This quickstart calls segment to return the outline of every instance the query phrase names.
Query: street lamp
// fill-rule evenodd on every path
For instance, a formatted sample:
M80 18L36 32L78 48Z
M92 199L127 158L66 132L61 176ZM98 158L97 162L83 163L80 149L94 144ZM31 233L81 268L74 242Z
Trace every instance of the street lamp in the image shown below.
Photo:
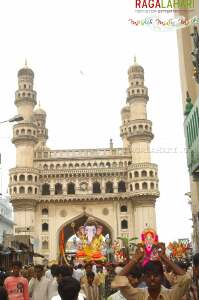
M24 120L24 119L21 115L17 115L7 120L3 121L0 122L0 124L8 122L15 122Z

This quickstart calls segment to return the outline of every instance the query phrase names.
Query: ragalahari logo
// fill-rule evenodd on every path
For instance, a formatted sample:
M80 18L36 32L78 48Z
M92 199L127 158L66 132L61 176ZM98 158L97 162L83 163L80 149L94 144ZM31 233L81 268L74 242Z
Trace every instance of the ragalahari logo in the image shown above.
M188 9L194 9L194 0L135 0L135 9L169 9L173 10ZM199 0L195 0L198 1L199 1Z

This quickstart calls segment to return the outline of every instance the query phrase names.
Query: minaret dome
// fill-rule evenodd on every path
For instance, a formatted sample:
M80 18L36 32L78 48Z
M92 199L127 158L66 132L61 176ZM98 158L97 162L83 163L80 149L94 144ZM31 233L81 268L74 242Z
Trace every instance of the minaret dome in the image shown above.
M34 113L35 117L36 115L40 116L44 115L42 116L46 116L46 112L39 106L35 111L34 109Z
M133 65L129 67L128 71L128 75L131 76L133 75L132 79L133 79L137 78L144 79L144 68L140 65L137 63L136 57L134 57L134 63Z

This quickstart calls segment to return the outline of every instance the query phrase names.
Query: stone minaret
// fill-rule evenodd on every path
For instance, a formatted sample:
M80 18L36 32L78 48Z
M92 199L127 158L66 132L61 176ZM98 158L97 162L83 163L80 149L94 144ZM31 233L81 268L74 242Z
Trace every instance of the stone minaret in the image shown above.
M33 162L34 158L34 148L38 141L37 130L37 125L34 120L33 115L33 111L36 104L36 93L33 88L34 73L26 64L24 68L20 69L18 73L18 89L15 94L15 104L19 114L23 116L24 120L18 123L13 126L13 137L12 141L16 148L16 167L10 170L10 188L11 200L14 207L14 214L16 227L14 232L22 234L29 232L34 231L34 220L36 199L39 192L38 179L38 169L34 168Z
M34 75L33 71L25 65L25 67L18 71L18 89L15 94L15 105L17 106L18 114L22 115L24 119L22 122L20 122L13 127L14 131L13 134L14 134L12 142L16 145L16 167L33 167L33 157L34 147L37 142L37 127L33 121L33 110L36 104L36 93L33 89L33 85Z
M35 148L35 150L39 148L45 148L46 146L46 142L48 138L48 130L46 127L46 112L40 107L40 103L39 106L35 111L34 109L34 116L33 116L35 123L37 126L37 134L38 142Z
M122 125L120 129L120 135L123 140L123 148L129 148L132 154L132 163L129 167L128 178L129 188L129 192L131 192L133 197L134 217L135 236L140 236L141 230L147 226L150 226L156 229L155 212L155 201L159 194L158 187L157 166L151 163L150 147L150 143L153 138L152 127L152 122L147 119L147 113L146 106L149 99L148 94L148 90L144 83L144 68L137 63L135 57L134 64L128 68L128 76L129 86L127 90L127 105L121 110L122 120Z

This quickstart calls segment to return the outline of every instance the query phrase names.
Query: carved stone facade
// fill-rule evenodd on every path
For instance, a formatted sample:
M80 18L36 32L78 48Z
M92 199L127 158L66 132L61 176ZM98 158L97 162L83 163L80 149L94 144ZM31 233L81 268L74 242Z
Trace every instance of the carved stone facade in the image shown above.
M114 148L111 140L109 148L102 149L66 150L52 150L47 147L48 131L45 126L46 122L46 112L40 108L34 109L36 104L36 93L33 89L34 72L26 66L18 72L18 88L15 102L18 112L25 118L13 127L13 137L12 141L16 147L16 167L10 170L10 182L9 186L12 203L14 207L15 227L15 234L30 234L34 240L35 251L43 254L51 261L57 259L59 252L58 246L59 232L65 226L85 216L92 216L104 225L114 239L118 236L139 236L146 224L156 228L155 211L155 200L159 197L157 167L150 159L150 143L153 137L151 121L147 120L146 106L148 99L148 90L144 85L144 69L135 62L128 70L129 84L127 95L126 106L121 110L122 122L120 130L120 135L123 141L123 148Z

